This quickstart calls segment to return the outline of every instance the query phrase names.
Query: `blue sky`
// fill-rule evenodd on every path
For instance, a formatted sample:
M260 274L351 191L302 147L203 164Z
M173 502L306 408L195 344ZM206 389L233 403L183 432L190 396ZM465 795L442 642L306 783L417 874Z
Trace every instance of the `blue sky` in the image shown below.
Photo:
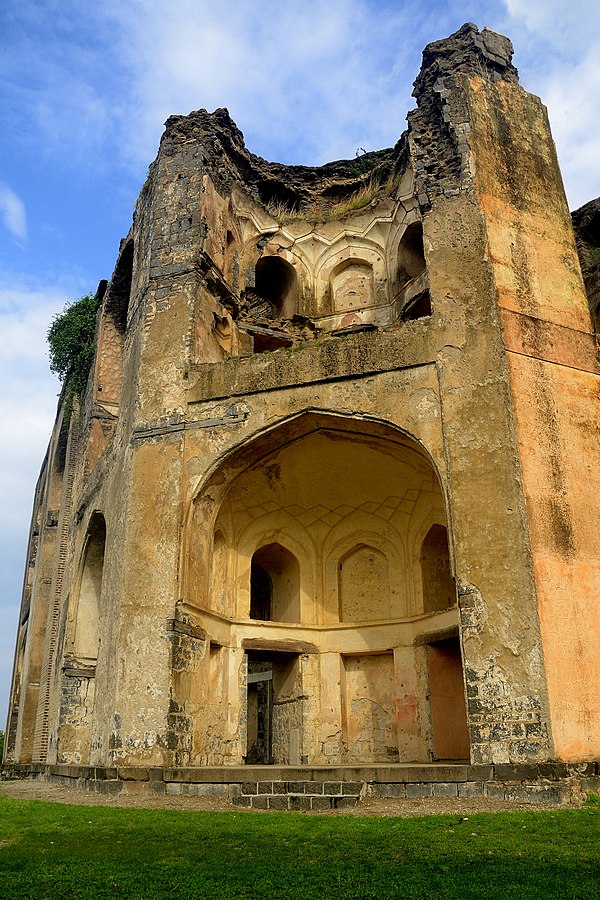
M302 0L283 0L269 7L245 0L105 0L98 4L75 0L3 0L0 9L0 326L1 430L0 447L0 728L4 722L33 491L53 420L59 384L49 372L45 338L50 320L67 302L95 289L100 278L110 278L120 238L128 232L135 200L157 148L165 118L199 108L228 107L254 153L282 162L313 164L354 156L357 148L376 149L392 145L404 129L406 112L413 107L411 92L426 42L447 36L468 20L504 33L512 39L522 84L547 104L572 210L600 193L600 5L596 0L444 0Z

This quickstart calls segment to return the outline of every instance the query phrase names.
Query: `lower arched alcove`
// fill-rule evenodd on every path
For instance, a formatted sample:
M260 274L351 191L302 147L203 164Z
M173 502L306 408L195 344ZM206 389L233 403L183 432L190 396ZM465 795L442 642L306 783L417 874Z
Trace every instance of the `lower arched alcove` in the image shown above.
M285 764L328 764L430 760L440 755L464 754L465 744L447 739L448 723L432 706L430 681L440 675L426 635L458 634L458 618L443 493L431 460L416 440L384 424L345 419L340 416L310 414L285 423L239 448L222 463L196 496L187 533L186 601L221 651L206 655L206 666L220 667L220 674L200 671L186 682L184 702L195 723L190 762L201 765L245 761ZM447 688L464 719L464 693L458 640L453 638L458 668L452 669ZM215 739L223 730L231 734L228 743ZM220 684L216 695L205 686Z

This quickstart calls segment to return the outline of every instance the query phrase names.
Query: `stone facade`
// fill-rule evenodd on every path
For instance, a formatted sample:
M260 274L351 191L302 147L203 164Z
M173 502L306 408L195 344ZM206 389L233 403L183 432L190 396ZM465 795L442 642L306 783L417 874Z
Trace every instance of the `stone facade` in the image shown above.
M598 512L598 364L595 335L545 108L519 86L508 39L468 24L451 37L426 47L407 129L394 148L315 168L268 163L250 153L225 109L170 118L109 283L101 282L96 355L85 398L69 419L61 406L36 493L11 699L5 760L18 764L112 767L365 766L466 759L477 766L593 761L600 753Z

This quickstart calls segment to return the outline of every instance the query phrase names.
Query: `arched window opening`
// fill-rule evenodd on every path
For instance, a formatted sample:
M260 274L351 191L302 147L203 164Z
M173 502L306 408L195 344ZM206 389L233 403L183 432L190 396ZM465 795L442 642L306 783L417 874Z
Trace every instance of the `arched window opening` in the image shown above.
M350 260L331 275L331 293L333 300L333 311L342 311L363 309L374 305L373 271L371 265L359 260Z
M77 610L74 647L75 656L79 661L94 665L97 658L99 639L99 616L101 604L101 595L106 536L105 520L101 513L95 513L90 523L86 543Z
M389 565L388 560L384 553L369 545L359 544L351 550L340 560L338 577L339 609L340 621L368 621L391 618Z
M433 612L447 609L456 602L456 593L454 581L451 574L449 550L446 527L435 523L429 530L422 543L420 558L423 596L424 612Z
M121 250L108 290L106 302L106 311L112 318L118 329L122 332L126 330L133 272L134 242L130 237L125 243Z
M402 289L408 282L418 277L426 269L423 241L423 230L421 222L414 222L407 227L401 239L398 251L398 283Z
M285 260L277 256L267 256L258 260L255 270L255 291L258 295L269 303L274 318L290 318L296 313L297 276L293 266Z
M300 574L298 561L292 553L278 543L272 543L257 550L252 558L251 571L251 587L250 618L264 621L295 622L300 621Z

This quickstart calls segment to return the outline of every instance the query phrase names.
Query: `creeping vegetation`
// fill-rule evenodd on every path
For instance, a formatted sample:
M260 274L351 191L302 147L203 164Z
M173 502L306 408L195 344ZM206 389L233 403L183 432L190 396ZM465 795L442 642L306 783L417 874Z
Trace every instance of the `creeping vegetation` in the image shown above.
M91 295L84 295L78 300L66 305L63 311L55 316L48 331L48 339L51 371L56 373L65 387L65 396L67 401L71 401L74 395L81 397L84 392L94 355L95 343L96 315L100 299Z

